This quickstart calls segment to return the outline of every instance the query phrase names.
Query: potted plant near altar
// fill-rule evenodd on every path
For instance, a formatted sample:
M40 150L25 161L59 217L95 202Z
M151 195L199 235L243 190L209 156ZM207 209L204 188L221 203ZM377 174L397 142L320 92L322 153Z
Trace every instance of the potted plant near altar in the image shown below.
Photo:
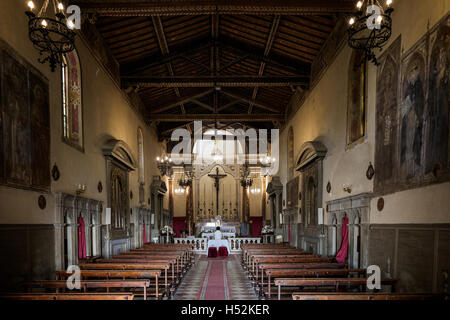
M162 235L166 235L169 234L169 236L175 236L175 232L174 234L172 227L167 225L165 226L160 230L160 234Z
M168 243L170 242L170 239L176 235L173 231L172 227L167 225L160 230L160 236L164 238L165 238L165 242Z

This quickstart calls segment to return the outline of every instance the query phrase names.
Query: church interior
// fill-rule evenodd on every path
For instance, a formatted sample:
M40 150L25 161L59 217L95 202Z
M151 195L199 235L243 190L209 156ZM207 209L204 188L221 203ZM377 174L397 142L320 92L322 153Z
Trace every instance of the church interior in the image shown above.
M0 13L0 299L25 300L427 300L448 298L450 261L450 32L450 0L230 0L131 0L1 0Z

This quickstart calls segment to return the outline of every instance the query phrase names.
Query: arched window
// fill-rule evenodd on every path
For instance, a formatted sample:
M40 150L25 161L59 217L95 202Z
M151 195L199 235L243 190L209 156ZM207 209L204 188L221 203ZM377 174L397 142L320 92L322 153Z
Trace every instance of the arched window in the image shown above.
M145 203L145 187L144 189L145 181L145 173L144 169L145 165L144 156L143 133L141 128L138 128L137 136L138 146L138 171L139 193L139 203L142 205L146 204Z
M138 165L139 183L144 185L145 181L144 162L144 154L143 137L143 133L141 128L138 128L138 138L137 136L138 144Z
M287 145L288 153L288 172L289 180L293 178L294 174L294 165L295 167L294 160L294 135L293 128L292 125L289 129L288 134L288 142L287 140L288 147Z
M82 89L81 68L78 54L76 50L74 50L62 56L62 66L61 70L62 84L62 111L63 133L63 140L70 145L84 152L83 146L84 144L83 127L82 104Z
M348 77L348 95L347 118L347 144L350 145L359 141L365 136L366 132L366 63L363 59L363 52L360 50L354 50L351 57L350 61Z

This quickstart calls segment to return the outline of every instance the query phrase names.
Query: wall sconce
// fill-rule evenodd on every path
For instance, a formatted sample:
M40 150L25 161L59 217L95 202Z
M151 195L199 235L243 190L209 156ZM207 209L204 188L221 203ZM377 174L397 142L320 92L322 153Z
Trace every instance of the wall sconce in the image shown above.
M80 184L77 186L76 193L78 195L83 194L85 192L86 188L87 187L83 184L84 185Z
M349 193L349 195L352 191L352 186L350 185L343 185L343 191Z
M259 188L254 188L250 190L250 193L254 195L259 194L261 193L261 189Z

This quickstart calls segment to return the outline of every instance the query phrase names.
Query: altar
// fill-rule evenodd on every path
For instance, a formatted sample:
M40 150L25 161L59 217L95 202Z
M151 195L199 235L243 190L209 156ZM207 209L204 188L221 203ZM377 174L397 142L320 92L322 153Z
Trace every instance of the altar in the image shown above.
M207 251L208 252L210 247L215 247L217 250L218 253L220 247L226 247L228 252L228 255L231 254L231 248L228 240L220 239L222 240L208 240Z
M215 235L215 230L216 232L217 226L215 222L214 225L210 224L208 224L202 227L201 232L201 237L203 238L214 239ZM221 225L220 230L222 234L222 238L226 239L231 238L235 238L236 236L236 230L235 226L222 226Z

